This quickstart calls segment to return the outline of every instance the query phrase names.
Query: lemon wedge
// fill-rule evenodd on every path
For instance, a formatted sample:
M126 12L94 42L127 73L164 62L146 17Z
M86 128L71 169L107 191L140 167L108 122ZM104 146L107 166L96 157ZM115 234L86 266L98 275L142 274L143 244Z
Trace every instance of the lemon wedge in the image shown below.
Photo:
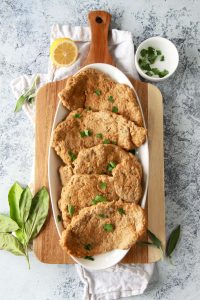
M71 65L76 61L78 54L78 49L75 43L71 39L67 38L59 38L55 40L54 41L50 47L50 57L52 61L56 66L63 67L67 67Z

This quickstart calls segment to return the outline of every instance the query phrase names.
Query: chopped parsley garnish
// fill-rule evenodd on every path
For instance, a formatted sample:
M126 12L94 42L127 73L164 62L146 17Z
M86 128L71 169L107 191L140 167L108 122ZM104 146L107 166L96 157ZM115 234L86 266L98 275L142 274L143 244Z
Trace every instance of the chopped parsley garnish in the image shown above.
M109 139L105 139L103 142L103 144L110 144L111 142L111 140Z
M96 88L95 93L98 97L99 96L101 95L101 90L97 89Z
M91 256L85 256L84 258L88 260L94 261L94 258Z
M70 157L71 161L72 161L76 160L77 156L78 155L74 154L70 149L68 152L68 154Z
M88 244L84 245L85 250L91 251L90 250L92 249L92 245L91 244Z
M75 115L74 113L74 118L80 118L81 116L81 114L77 113Z
M108 102L109 100L112 104L114 101L114 100L113 96L109 96L108 98Z
M60 222L62 221L62 219L61 215L57 215L57 221Z
M120 215L125 215L126 214L124 209L122 208L118 208L118 213L119 211Z
M92 201L92 204L95 205L98 203L104 202L103 203L107 202L107 198L105 196L101 195L97 195Z
M112 112L117 113L118 113L118 109L115 105L114 107L113 105Z
M112 171L116 166L117 164L116 163L111 161L112 162L109 162L107 166L107 170L110 172L112 172Z
M108 215L101 213L103 214L98 214L99 217L103 219L106 218L108 218Z
M114 229L114 225L112 224L104 224L103 227L105 231L109 232L113 232Z
M100 188L103 190L105 190L107 186L108 185L104 182L100 182Z
M160 59L160 61L165 61L165 58L163 54Z
M73 205L69 204L67 206L68 215L69 213L70 217L72 217L75 211L75 209Z
M98 138L103 139L103 134L101 133L97 133L96 136Z
M85 137L91 136L92 135L92 131L88 130L83 130L85 131L81 131L80 134L82 138Z
M140 57L138 61L140 67L145 73L147 75L151 77L154 75L155 75L161 78L165 76L169 73L166 69L162 71L157 68L153 68L152 66L155 62L158 57L160 57L160 60L161 62L165 60L165 58L161 51L162 50L157 50L152 47L148 47L148 49L142 49L140 52Z

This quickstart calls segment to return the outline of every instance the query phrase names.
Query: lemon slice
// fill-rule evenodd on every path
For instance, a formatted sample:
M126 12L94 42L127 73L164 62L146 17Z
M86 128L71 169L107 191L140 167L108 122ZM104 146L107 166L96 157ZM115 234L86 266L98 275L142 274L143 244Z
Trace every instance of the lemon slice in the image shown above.
M50 56L53 63L57 66L62 67L66 67L71 65L76 61L78 54L78 49L76 45L71 39L67 38L59 38L55 40L54 41L50 47Z

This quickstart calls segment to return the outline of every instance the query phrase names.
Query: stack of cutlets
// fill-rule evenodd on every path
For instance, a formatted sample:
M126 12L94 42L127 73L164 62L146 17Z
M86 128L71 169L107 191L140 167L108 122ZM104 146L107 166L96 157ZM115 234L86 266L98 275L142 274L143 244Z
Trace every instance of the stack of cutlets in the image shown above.
M142 184L142 166L136 157L128 151L142 146L146 139L146 130L143 126L142 115L133 90L126 85L116 83L103 73L93 69L87 69L67 79L66 88L59 93L59 97L65 107L71 111L64 121L57 126L54 132L52 146L65 164L58 169L63 187L58 205L61 212L64 228L60 244L66 249L68 253L77 257L86 257L117 249L128 249L140 239L146 230L146 217L144 211L138 204L143 195Z

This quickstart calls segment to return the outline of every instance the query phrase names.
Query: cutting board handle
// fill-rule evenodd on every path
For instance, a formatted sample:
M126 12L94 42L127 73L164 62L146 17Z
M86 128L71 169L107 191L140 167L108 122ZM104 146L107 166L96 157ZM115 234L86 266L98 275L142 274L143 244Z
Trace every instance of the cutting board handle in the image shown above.
M91 42L89 51L85 64L100 63L105 63L109 64L114 65L114 63L108 49L108 32L111 19L111 15L108 13L104 11L92 11L88 14L88 18L91 30Z

